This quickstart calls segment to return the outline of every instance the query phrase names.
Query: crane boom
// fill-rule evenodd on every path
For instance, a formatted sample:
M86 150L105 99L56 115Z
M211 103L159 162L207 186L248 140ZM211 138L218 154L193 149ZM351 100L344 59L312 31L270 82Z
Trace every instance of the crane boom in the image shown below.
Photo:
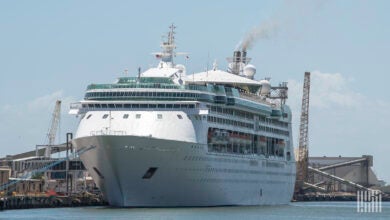
M60 117L61 109L61 101L59 100L57 100L55 106L55 108L53 112L49 130L47 135L48 139L48 144L45 151L45 157L50 158L51 156L51 147L54 145L56 136L57 130L59 126Z
M308 167L308 136L309 114L309 106L310 84L310 72L305 72L303 89L302 104L300 123L299 136L298 158L297 165L297 183L296 188L301 189L305 181L307 181Z
M309 105L310 85L310 72L305 72L303 90L303 94L302 101L300 125L299 142L299 148L303 148L307 149L308 147L308 134L309 114Z

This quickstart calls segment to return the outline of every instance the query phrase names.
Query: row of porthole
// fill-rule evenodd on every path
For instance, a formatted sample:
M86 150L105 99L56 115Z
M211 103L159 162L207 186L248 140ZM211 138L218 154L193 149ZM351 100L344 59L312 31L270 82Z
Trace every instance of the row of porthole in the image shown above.
M286 181L279 181L273 180L275 181L269 180L251 180L233 179L207 179L203 178L201 179L195 180L193 181L206 182L211 182L218 183L216 182L233 183L249 183L256 184L260 183L277 184L286 184Z
M257 184L261 182L262 181L256 180L250 180L234 179L207 179L203 178L198 180L200 182L209 182L216 183L220 182L229 183L255 183Z
M248 163L248 161L244 160L231 159L225 158L211 158L195 156L186 156L185 155L184 160L203 161L213 161L220 162L237 163Z
M225 158L212 158L197 156L186 156L185 155L184 160L197 161L213 161L217 162L236 163L245 163L243 164L250 163L246 160L233 159ZM264 164L264 160L262 164L264 166L278 168L283 168L285 167L284 164L277 163L269 161L266 161Z
M209 172L228 173L234 173L257 174L269 175L284 176L290 176L294 174L287 172L278 172L266 171L250 170L238 169L220 168L213 168L209 167L211 168L177 168L185 171L202 172Z
M224 169L218 168L183 168L184 171L188 171L203 172L214 172L231 173L238 173L255 174L264 174L266 173L262 171L244 170L236 169L232 169L222 168Z
M203 147L199 145L191 145L191 148L200 149L204 148Z

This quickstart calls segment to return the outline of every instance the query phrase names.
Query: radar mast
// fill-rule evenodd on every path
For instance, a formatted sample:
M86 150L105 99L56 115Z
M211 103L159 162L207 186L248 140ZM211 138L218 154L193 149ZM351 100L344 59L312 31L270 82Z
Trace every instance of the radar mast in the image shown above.
M175 57L178 55L185 55L188 53L177 53L174 51L176 48L175 41L175 37L174 37L176 26L175 27L173 23L169 28L170 29L166 38L166 41L163 41L160 46L162 48L162 52L158 52L152 53L157 59L161 59L161 60L158 65L158 68L162 68L166 67L171 68L175 66L173 61L173 57Z

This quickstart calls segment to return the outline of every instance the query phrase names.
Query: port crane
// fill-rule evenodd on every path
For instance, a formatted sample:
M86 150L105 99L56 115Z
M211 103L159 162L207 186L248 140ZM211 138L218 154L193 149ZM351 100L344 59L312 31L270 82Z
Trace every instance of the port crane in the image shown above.
M298 154L297 167L297 171L295 191L298 192L303 186L306 181L307 183L308 171L308 135L309 117L310 83L310 72L305 72L304 77L303 94L302 98L301 115L300 119L299 138Z
M59 126L61 110L61 101L59 100L57 100L55 104L55 107L53 112L49 130L47 134L48 141L48 145L46 147L45 152L45 156L46 158L50 158L51 156L51 149L55 142L56 134Z

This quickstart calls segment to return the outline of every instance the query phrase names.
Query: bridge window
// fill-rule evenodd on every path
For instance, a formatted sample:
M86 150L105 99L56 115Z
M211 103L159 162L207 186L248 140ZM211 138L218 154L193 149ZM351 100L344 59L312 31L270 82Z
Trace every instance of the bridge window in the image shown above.
M86 119L89 119L92 115L93 114L89 114Z
M108 117L108 114L104 114L102 118L105 119Z
M182 115L178 114L177 116L179 119L183 119Z
M127 119L129 116L129 114L124 114L123 117L125 119Z
M141 114L136 114L136 119L140 119L141 118Z
M157 119L162 119L163 118L162 114L157 114Z

